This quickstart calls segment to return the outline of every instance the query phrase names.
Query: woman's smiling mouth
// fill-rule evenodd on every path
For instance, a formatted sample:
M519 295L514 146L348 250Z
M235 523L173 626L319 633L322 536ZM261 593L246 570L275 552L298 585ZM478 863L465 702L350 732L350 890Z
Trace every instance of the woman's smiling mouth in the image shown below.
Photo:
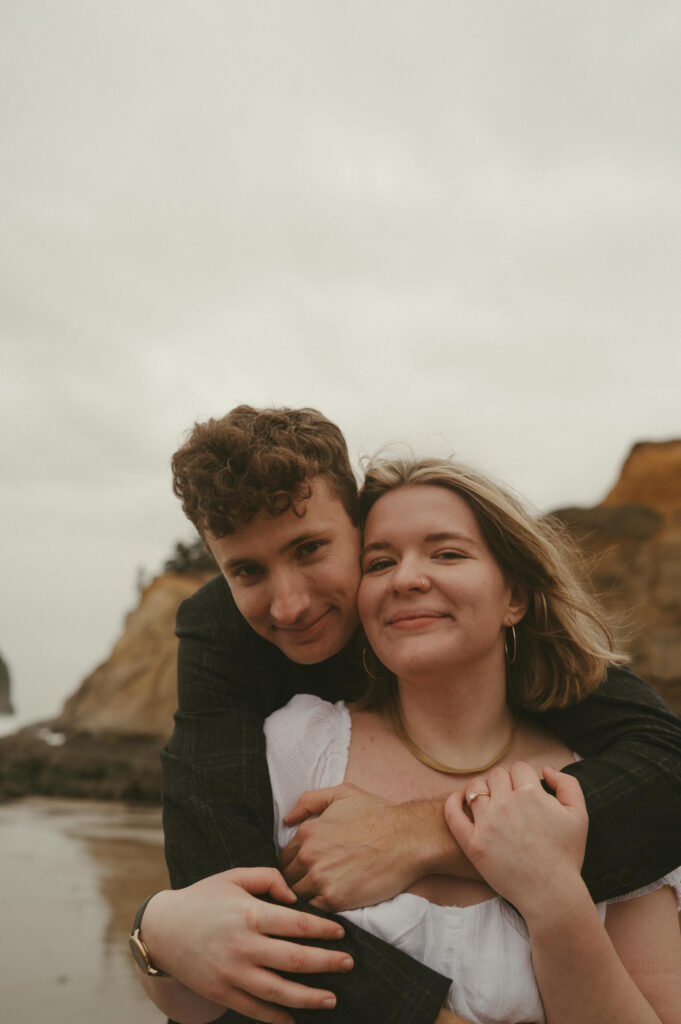
M431 624L435 621L447 618L451 618L451 616L444 612L435 611L425 610L412 610L394 614L387 622L388 625L401 630L417 629Z

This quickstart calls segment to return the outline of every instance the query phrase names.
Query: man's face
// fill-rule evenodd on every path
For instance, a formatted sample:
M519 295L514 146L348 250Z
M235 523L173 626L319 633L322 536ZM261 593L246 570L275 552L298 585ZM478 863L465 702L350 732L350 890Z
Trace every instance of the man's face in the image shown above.
M206 534L206 541L229 585L238 609L255 632L276 646L292 661L302 664L313 664L328 658L342 649L349 640L357 626L356 596L360 578L359 531L352 523L342 503L321 475L310 480L312 491L310 498L274 518L263 511L234 534L219 538Z

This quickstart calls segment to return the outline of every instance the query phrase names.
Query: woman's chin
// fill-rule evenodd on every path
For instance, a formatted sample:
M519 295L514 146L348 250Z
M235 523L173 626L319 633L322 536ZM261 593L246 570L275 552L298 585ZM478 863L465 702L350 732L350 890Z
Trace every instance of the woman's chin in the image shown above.
M451 659L445 656L438 657L432 652L418 652L398 658L391 658L391 664L387 666L398 679L407 679L415 681L440 680L444 677L450 678L452 667Z

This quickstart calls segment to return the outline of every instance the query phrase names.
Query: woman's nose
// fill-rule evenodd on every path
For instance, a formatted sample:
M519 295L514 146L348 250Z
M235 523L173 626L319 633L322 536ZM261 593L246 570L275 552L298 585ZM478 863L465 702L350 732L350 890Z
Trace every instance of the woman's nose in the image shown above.
M392 578L394 589L399 592L420 591L424 591L430 588L430 581L421 563L417 560L405 559L398 565L393 573Z

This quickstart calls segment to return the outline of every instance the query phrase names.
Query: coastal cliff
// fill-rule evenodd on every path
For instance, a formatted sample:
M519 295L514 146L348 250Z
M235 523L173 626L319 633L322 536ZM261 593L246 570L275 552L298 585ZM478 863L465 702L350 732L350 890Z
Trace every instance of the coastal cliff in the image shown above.
M173 562L170 570L163 573L141 591L138 606L128 615L122 634L104 663L88 676L65 704L57 719L26 727L0 740L0 800L35 794L158 804L161 784L159 752L172 731L172 718L176 705L176 665L177 641L174 635L176 607L215 573L212 569L196 569L196 551L189 561Z
M107 659L79 686L55 721L28 728L0 742L0 797L30 792L136 800L158 800L160 781L158 751L172 731L172 717L176 704L176 641L173 630L177 605L215 573L198 542L194 547L179 546L164 572L141 591L139 604L128 616L122 634ZM611 492L594 508L565 508L552 513L565 523L590 559L595 589L621 621L619 643L632 656L631 667L649 681L677 713L681 715L681 439L662 443L644 442L633 447Z
M177 641L174 634L176 612L179 604L215 573L210 571L198 574L163 573L142 590L137 608L128 615L123 632L106 661L84 680L80 687L66 702L59 717L58 728L93 733L116 733L124 735L144 735L168 738L172 729L172 717L177 705L176 688Z
M681 714L681 440L659 443L645 442L635 445L625 462L618 481L601 504L592 509L570 508L554 513L569 526L589 558L595 588L619 622L618 637L621 645L631 656L631 667L654 686L677 714Z

